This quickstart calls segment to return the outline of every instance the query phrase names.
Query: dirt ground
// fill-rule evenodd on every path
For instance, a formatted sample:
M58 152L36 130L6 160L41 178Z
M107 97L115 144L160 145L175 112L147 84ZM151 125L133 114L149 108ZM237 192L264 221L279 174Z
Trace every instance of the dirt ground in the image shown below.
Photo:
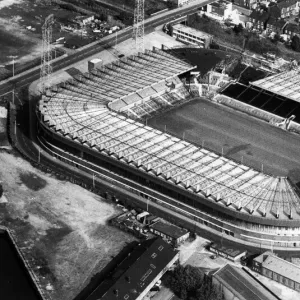
M17 237L18 245L32 268L40 280L42 288L52 294L52 299L59 300L73 299L89 282L92 276L101 271L116 254L128 243L135 240L132 236L108 225L107 221L114 216L121 213L119 208L84 189L68 182L58 180L54 177L34 169L28 162L17 156L6 152L0 152L0 180L4 189L4 194L8 201L7 206L0 206L0 224L11 228Z
M0 62L3 65L12 63L12 56L17 56L15 60L16 63L23 63L34 59L41 56L42 42L42 32L41 28L46 17L52 13L55 17L56 20L64 22L69 19L73 19L80 14L61 9L55 5L51 6L37 5L35 0L0 0L0 45L1 49ZM74 35L60 30L60 26L58 22L55 22L53 28L53 38L57 39L62 36L68 37ZM27 26L32 26L34 31L26 29Z

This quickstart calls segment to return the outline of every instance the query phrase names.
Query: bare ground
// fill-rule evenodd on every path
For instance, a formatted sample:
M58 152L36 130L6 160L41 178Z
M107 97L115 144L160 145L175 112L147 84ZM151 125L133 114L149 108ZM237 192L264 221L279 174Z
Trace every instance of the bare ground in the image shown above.
M107 224L107 220L120 213L117 207L80 187L64 181L60 181L35 169L27 162L21 158L5 152L0 152L0 177L8 203L5 207L0 207L0 224L7 226L15 232L19 246L34 271L41 281L42 288L52 294L52 299L63 300L73 299L88 283L92 276L101 271L116 254L129 242L135 240L133 237Z

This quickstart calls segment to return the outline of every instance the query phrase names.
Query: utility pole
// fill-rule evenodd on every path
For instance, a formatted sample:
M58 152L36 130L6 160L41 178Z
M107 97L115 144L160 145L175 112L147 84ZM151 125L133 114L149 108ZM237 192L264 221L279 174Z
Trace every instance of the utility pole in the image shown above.
M52 52L51 48L52 38L52 26L54 22L54 18L53 14L51 14L45 19L45 23L42 27L42 44L41 63L40 78L41 88L41 92L44 93L46 88L45 83L46 80L49 87L50 86L50 82L52 71Z
M135 39L135 43L137 52L144 52L144 1L146 0L135 0L134 18L133 31L133 38Z
M15 70L14 66L15 62L15 58L19 57L18 56L14 56L12 55L8 57L13 59L12 64L13 62L13 71L12 69L13 73L13 78L15 74Z

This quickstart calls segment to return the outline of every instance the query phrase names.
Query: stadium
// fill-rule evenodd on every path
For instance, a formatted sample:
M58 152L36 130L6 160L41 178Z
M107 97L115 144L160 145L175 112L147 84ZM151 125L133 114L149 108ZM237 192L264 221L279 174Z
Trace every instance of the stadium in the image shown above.
M146 51L135 56L124 57L117 61L82 75L77 75L71 80L51 88L39 101L37 108L39 140L43 148L59 159L87 172L108 181L120 190L126 190L127 199L130 193L179 213L184 216L198 222L216 232L221 232L241 242L246 241L265 247L300 249L300 197L296 187L288 178L268 175L184 140L148 126L143 120L161 112L182 104L199 97L196 93L189 91L181 79L197 68L185 59L172 52L154 48L153 51ZM122 198L122 192L113 195Z

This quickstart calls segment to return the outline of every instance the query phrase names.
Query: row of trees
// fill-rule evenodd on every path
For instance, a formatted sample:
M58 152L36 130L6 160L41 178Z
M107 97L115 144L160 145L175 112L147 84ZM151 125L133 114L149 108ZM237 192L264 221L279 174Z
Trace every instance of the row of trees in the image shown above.
M216 286L212 282L211 278L207 277L199 268L188 265L186 266L178 265L173 271L168 273L165 278L164 281L165 286L169 287L175 294L183 300L223 300L223 294L221 290Z

